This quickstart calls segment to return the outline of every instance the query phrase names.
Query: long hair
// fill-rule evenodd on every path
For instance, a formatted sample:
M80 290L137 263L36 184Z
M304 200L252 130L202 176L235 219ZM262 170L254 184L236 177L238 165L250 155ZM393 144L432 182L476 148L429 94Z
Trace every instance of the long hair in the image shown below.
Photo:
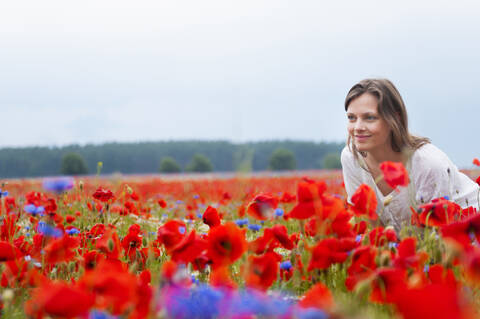
M352 101L365 93L369 93L375 96L378 101L378 113L387 123L391 130L391 147L396 152L413 151L430 142L428 138L415 136L410 134L408 128L408 118L406 108L402 98L396 87L387 79L364 79L353 86L349 91L345 100L345 111L347 111L350 103ZM358 153L362 153L362 157L367 155L363 152L359 152L354 143L350 134L347 141L348 148L353 152L355 158L358 158Z

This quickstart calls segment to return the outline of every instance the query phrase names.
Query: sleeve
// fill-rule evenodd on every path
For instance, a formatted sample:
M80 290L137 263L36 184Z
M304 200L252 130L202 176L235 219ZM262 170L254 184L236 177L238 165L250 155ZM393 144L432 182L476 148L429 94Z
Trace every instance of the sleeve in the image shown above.
M347 195L347 201L351 204L351 198L357 189L362 183L359 174L360 173L359 169L362 169L357 165L355 165L355 160L353 155L347 146L342 150L341 156L341 160L343 177L345 188Z
M416 201L419 205L430 202L433 199L447 196L450 199L452 199L452 188L455 183L454 179L457 168L453 164L443 152L435 152L431 154L425 154L417 160L416 169L417 175L415 179L416 196L415 197Z

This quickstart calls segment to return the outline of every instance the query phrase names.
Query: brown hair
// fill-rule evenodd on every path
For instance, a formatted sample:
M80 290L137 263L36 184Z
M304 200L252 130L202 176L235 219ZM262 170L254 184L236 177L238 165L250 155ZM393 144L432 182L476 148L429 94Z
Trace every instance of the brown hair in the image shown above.
M349 91L345 100L345 111L347 111L349 105L352 101L365 93L369 93L375 96L378 101L378 113L388 124L391 129L391 143L392 149L396 152L401 152L409 150L415 150L431 141L427 138L411 135L408 130L408 118L406 108L402 98L400 94L392 82L387 79L364 79L353 86ZM357 159L359 153L349 134L347 142L349 148ZM363 156L367 155L362 152Z

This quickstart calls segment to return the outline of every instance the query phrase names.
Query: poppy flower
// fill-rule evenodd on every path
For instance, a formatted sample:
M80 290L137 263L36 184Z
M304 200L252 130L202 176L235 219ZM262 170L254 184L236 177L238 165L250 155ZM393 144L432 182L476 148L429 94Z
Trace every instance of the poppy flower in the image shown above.
M299 302L298 304L300 307L307 308L331 309L334 305L333 297L329 289L323 284L320 282L313 286L305 293L303 298Z
M395 300L396 296L399 292L403 292L407 287L406 284L407 274L406 270L402 269L392 268L383 268L377 270L371 283L372 289L370 296L370 300L374 302L381 303L391 303Z
M38 318L42 318L44 314L54 317L70 318L74 318L87 315L89 310L93 306L95 299L94 295L76 286L69 285L62 282L51 282L47 281L34 290L31 299L26 302L25 307L26 314L32 317Z
M220 225L221 222L217 209L214 208L210 206L208 206L205 211L202 217L204 223L206 224L210 227L214 227Z
M248 214L254 218L261 220L266 220L272 217L274 213L274 211L278 204L278 200L274 197L265 194L261 194L256 196L248 205L246 210Z
M157 239L159 243L164 245L167 251L171 249L181 241L185 237L186 227L185 223L183 221L175 220L170 220L159 228L157 234Z
M386 228L386 229L380 226L370 231L369 236L370 244L378 247L382 246L388 242L396 242L397 238L396 234L394 230L390 228Z
M141 248L142 244L142 237L140 237L137 233L133 232L130 232L122 239L121 244L124 250L126 256L129 256L131 260L132 259L134 258L137 251L137 249Z
M393 162L388 161L380 163L380 170L382 171L384 180L390 187L394 189L399 186L408 186L409 182L409 176L407 171L404 166L402 162Z
M312 254L308 268L308 272L314 269L324 269L329 268L331 264L336 263L342 263L347 259L348 255L348 251L344 250L339 239L335 238L326 238L319 242L312 250Z
M226 265L222 267L216 267L218 268L212 270L209 281L210 285L214 287L223 287L229 289L236 289L237 287L236 283L231 279L229 269Z
M78 247L80 243L79 239L75 237L71 237L65 234L62 238L52 240L44 249L45 253L45 261L49 264L54 264L60 262L64 262L71 261L75 257L75 253L74 249Z
M362 280L367 278L372 275L374 270L377 268L375 259L376 257L376 250L371 246L361 246L356 249L353 253L350 266L347 268L347 272L348 276L345 282L345 285L349 291L353 290L358 282Z
M207 246L205 240L196 235L196 231L192 230L189 234L182 239L179 243L172 248L169 252L173 261L178 262L182 262L186 264L191 263L205 251Z
M418 219L421 225L430 226L436 227L445 225L455 221L455 217L460 215L463 209L457 204L451 201L447 200L443 198L436 198L429 203L420 206L420 212L418 215Z
M212 261L212 266L215 268L220 266L229 265L239 259L245 251L247 247L247 243L245 239L245 230L241 230L234 222L229 222L210 229L207 240L208 246L207 251L207 255Z
M430 265L428 268L428 277L431 283L436 284L447 285L452 287L455 288L458 286L458 283L452 270L453 269L445 269L443 265L439 264L434 264L436 265Z
M464 265L466 275L470 282L478 286L480 286L480 249L479 251L478 249L474 251L469 253L465 258Z
M471 314L470 308L467 302L462 297L457 289L445 284L431 284L413 289L407 289L397 293L394 303L402 318L407 319L423 319L427 318L446 319L456 318L460 319L475 318Z
M4 241L0 241L0 262L15 260L17 258L21 257L22 254L20 250L14 246L9 243Z
M319 216L323 216L323 207L322 196L325 191L327 187L324 181L317 182L309 179L304 178L303 181L299 182L297 188L297 204L293 208L288 215L288 217L299 219L307 219L315 215Z
M476 180L476 182L479 186L480 184L480 176L478 176Z
M245 281L248 287L256 288L262 290L266 290L276 281L278 277L280 256L273 252L268 252L263 255L259 256L250 256L249 261L247 277Z
M352 209L356 216L361 216L366 215L369 219L376 220L377 218L376 210L377 208L377 199L375 193L371 187L365 184L361 184L352 196L351 200L353 204Z
M101 201L102 202L107 202L112 199L114 198L114 196L113 192L107 189L101 188L103 187L98 187L96 191L94 192L92 196L96 199Z
M477 166L480 166L480 160L478 158L474 158L473 160L473 164Z
M397 256L393 260L393 265L397 268L403 269L412 268L417 269L421 268L428 258L428 254L425 252L417 252L416 247L416 238L412 237L409 237L404 239L399 243Z
M473 248L472 243L472 238L476 238L478 242L480 239L480 214L476 214L466 218L462 220L453 222L447 225L442 226L441 230L441 234L443 238L449 238L454 240L458 243L461 244L464 249L468 251Z
M272 233L274 237L283 247L284 248L289 250L293 249L294 245L292 241L288 236L287 229L285 225L276 225L271 228L272 229Z

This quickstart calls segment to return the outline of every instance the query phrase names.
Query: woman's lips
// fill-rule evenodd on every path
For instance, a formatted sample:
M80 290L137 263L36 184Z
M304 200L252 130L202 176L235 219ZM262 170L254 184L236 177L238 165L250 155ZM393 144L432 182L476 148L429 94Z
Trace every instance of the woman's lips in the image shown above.
M356 137L355 135L355 138L358 142L362 142L367 140L370 136L357 135Z

